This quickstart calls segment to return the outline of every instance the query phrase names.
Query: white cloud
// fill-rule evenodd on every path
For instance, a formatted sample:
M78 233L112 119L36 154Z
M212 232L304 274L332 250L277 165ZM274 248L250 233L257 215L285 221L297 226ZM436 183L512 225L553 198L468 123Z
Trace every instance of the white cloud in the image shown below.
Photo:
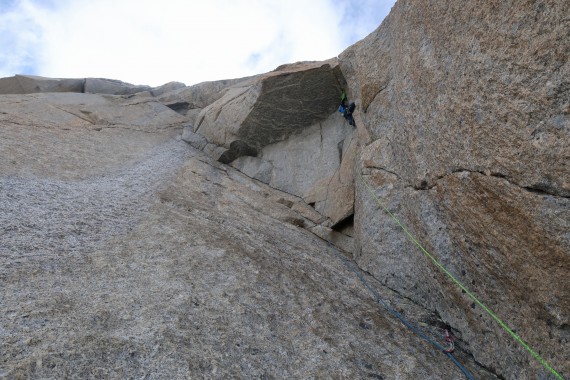
M22 4L19 6L14 2L5 2L0 5L0 77L10 76L21 70L32 70L35 65L35 56L40 48L41 32L41 28L29 14L28 9L28 4Z
M53 77L105 77L140 84L158 85L175 80L190 84L202 81L238 77L269 71L282 64L302 60L321 60L336 56L351 43L374 30L379 22L373 18L388 3L390 8L395 0L359 0L334 2L330 0L201 0L171 0L164 2L148 0L19 0L6 10L0 9L0 76L6 76L21 72ZM355 1L359 6L350 6Z

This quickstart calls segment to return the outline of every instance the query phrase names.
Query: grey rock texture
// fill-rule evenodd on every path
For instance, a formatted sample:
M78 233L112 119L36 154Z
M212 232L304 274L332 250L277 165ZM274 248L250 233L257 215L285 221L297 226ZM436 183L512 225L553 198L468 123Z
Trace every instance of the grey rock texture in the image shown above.
M203 82L198 84L174 90L163 94L159 96L159 100L166 103L174 100L179 101L186 101L195 109L201 109L211 104L223 96L225 91L233 86L240 84L247 84L256 77L247 77L245 78Z
M354 129L346 124L340 114L335 113L322 122L307 128L284 141L266 146L259 152L259 157L271 164L271 178L268 183L273 187L301 197L309 204L314 204L315 209L322 214L330 218L333 224L338 222L353 214L353 208L354 188L353 184L354 154L356 150L356 141L353 137Z
M273 170L273 165L269 162L257 157L246 156L242 156L233 161L231 165L238 170L252 178L253 178L267 184L271 183L271 178Z
M413 334L373 300L372 289L412 320L419 322L433 339L441 339L437 316L401 297L361 271L339 249L314 235L309 229L335 240L335 232L318 226L325 218L300 198L274 189L210 158L181 140L182 125L176 124L181 115L164 106L164 115L148 125L131 116L132 127L127 128L126 108L142 116L151 104L129 104L129 99L88 94L37 94L0 96L0 211L0 377L8 379L83 378L333 378L460 378L462 373L440 352ZM122 119L120 125L101 125L101 130L71 112L86 105ZM495 378L461 351L457 358L479 378ZM52 111L28 115L28 111L43 105Z
M158 99L167 104L189 104L185 115L193 122L195 135L186 130L183 139L221 162L232 165L253 178L269 184L273 187L303 198L329 219L332 226L353 214L354 204L353 168L355 162L356 142L352 140L353 128L349 126L337 111L340 100L341 87L345 83L335 58L325 62L301 62L282 66L271 72L253 77L230 81L208 82L174 92ZM209 143L204 146L202 138Z
M193 126L186 126L183 128L182 137L181 135L182 140L186 142L196 149L203 150L207 146L208 142L204 137L199 134L193 132Z
M232 142L238 140L258 151L266 145L282 141L306 127L326 119L338 107L340 88L338 64L331 60L330 62L306 63L286 69L277 70L258 77L255 81L241 82L227 90L222 97L203 109L196 124L196 131L201 133L211 142L229 149Z
M147 86L140 86L134 85L117 80L114 80L102 78L86 78L85 83L84 92L89 93L105 94L120 95L128 95L151 90L151 87Z
M441 345L446 324L457 336L454 356L478 379L551 379L555 378L424 255L374 199L378 198L448 270L560 373L568 377L570 295L570 124L569 3L565 1L470 2L399 0L386 20L374 33L326 62L298 62L252 77L202 83L188 87L175 82L151 90L104 79L90 88L124 95L76 93L73 80L21 77L0 79L0 119L0 378L310 378L459 379L465 377L444 354L411 332L377 302L377 294ZM356 130L337 112L341 87L356 104Z
M144 85L135 85L118 80L99 78L64 79L27 75L16 75L12 77L0 78L0 94L26 94L56 92L67 92L88 93L114 95L128 95L139 94L145 92L152 96L160 96L178 89L181 89L186 87L182 82L170 82L154 88Z
M185 84L181 82L177 82L173 81L165 84L161 86L155 87L150 90L152 96L158 97L168 93L170 93L176 90L186 88Z
M0 78L0 94L23 94L47 92L84 92L85 83L85 79L64 79L46 78L37 76L23 75L16 75L12 77Z
M199 115L202 110L223 96L231 87L239 84L246 85L255 77L242 78L226 80L204 82L194 85L174 90L158 95L158 100L168 106L189 117L193 125L195 125Z
M5 95L0 98L0 151L3 157L0 169L2 176L30 178L53 178L72 181L89 178L94 175L104 175L119 169L124 165L138 161L150 149L179 133L179 125L185 121L181 116L162 104L150 101L139 102L128 99L91 94L61 93L23 95Z
M561 373L569 375L568 317L570 313L570 241L568 236L570 215L570 109L568 21L570 6L566 1L531 2L443 1L431 2L400 0L379 29L340 55L340 66L357 104L363 131L357 169L363 172L376 193L437 259ZM380 209L358 180L355 219L357 249L354 256L360 265L389 287L439 313L468 340L475 359L507 379L549 378L547 371L478 306L435 268Z

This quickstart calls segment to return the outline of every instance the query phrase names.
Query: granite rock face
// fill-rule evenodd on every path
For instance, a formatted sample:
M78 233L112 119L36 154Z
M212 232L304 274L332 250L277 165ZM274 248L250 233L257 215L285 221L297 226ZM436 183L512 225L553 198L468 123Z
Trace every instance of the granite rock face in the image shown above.
M205 108L223 96L225 92L231 87L238 84L246 84L256 77L248 77L246 78L204 82L190 86L183 87L159 94L158 97L159 101L169 106L178 107L180 111L193 116L192 123L195 123L198 114Z
M0 94L27 94L38 93L61 92L91 93L113 95L130 95L147 92L153 96L160 96L167 92L186 87L183 83L177 82L171 82L158 87L153 88L145 85L135 85L118 80L107 79L103 78L91 78L71 79L49 78L37 76L25 75L15 75L14 77L0 78Z
M35 76L23 75L16 75L12 77L0 78L0 94L25 94L47 92L84 92L85 79L58 79Z
M570 374L568 343L570 304L570 241L568 236L570 215L570 64L569 23L570 5L567 1L508 2L399 1L379 29L340 55L341 69L360 107L358 116L365 130L356 170L361 171L376 193L436 258L560 372ZM389 287L436 311L468 341L475 359L506 378L528 379L543 378L550 374L477 305L435 267L376 204L361 182L357 181L355 221L356 257L360 265Z
M113 80L101 78L86 78L85 83L84 92L89 93L107 94L120 95L128 95L151 90L151 87L147 86L139 86L133 85L117 80Z
M293 63L253 77L202 83L187 87L175 81L155 89L96 79L86 88L86 81L17 76L1 79L0 99L0 353L0 378L133 377L182 378L463 378L462 373L444 354L405 328L393 315L376 302L378 296L440 345L447 326L456 334L454 357L477 379L551 379L555 378L431 261L384 212L379 200L452 275L564 376L568 376L570 295L570 85L568 1L471 2L399 0L384 23L373 33L330 61ZM342 88L357 105L354 129L337 111Z
M461 378L460 370L440 352L411 332L376 302L372 290L412 320L423 323L428 336L440 340L437 316L397 295L360 270L346 257L350 255L315 235L323 236L342 247L351 245L321 223L327 219L299 197L275 189L213 159L181 140L181 131L188 121L170 108L144 98L71 93L0 96L0 310L0 377L8 379L83 378L331 378ZM493 379L493 375L473 362L464 351L456 357L478 378ZM96 123L82 109L99 115Z
M319 62L284 68L258 77L256 81L241 82L226 91L221 98L204 108L195 127L195 131L203 135L212 143L225 147L231 151L231 144L237 140L257 151L267 145L282 141L306 127L325 120L338 106L340 94L340 82L338 66L333 61L329 63Z
M329 219L328 225L333 225L353 215L354 186L352 169L355 161L356 143L351 137L354 131L337 111L340 100L341 89L345 84L336 59L325 62L303 62L281 66L272 72L252 77L231 81L209 82L179 91L169 97L161 97L162 101L182 104L184 98L192 113L185 113L193 122L193 133L186 128L183 138L193 146L203 150L218 161L232 165L247 174L276 188L301 197Z
M12 176L50 176L67 180L82 178L115 170L124 164L140 159L142 153L169 137L178 134L180 126L187 122L185 118L162 104L147 98L138 99L94 94L68 93L44 93L25 95L3 95L0 101L0 120L2 139L0 147L3 157L1 175ZM46 160L44 156L56 154L58 159ZM116 145L108 144L110 138Z
M317 211L330 218L333 225L353 214L354 187L353 182L354 154L356 150L356 141L353 137L355 129L347 124L337 112L321 123L314 125L291 137L284 141L266 146L258 154L258 158L271 165L270 178L266 183L273 187L301 197L309 204L313 204ZM349 170L343 170L346 165Z

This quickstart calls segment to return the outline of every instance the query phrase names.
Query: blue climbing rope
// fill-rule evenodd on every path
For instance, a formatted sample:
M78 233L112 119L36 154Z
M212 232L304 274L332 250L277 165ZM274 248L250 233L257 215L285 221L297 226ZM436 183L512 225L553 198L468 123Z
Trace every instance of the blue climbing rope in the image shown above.
M380 296L376 290L372 288L360 271L359 269L355 268L353 263L341 253L338 250L328 239L324 239L332 249L337 257L342 261L344 265L354 273L365 287L371 292L376 302L380 304L401 322L413 332L420 337L447 355L460 370L461 370L468 380L475 380L468 370L449 352L440 344L432 339L406 319L406 318L386 303Z
M356 172L358 177L364 185L366 189L371 195L379 206L398 224L408 237L420 250L428 258L440 269L455 283L478 305L489 315L508 333L518 342L548 370L559 380L563 380L563 377L519 336L510 328L492 311L484 304L471 292L448 270L428 251L424 247L413 235L408 229L386 206L379 198L374 191L371 186L364 178L360 172Z

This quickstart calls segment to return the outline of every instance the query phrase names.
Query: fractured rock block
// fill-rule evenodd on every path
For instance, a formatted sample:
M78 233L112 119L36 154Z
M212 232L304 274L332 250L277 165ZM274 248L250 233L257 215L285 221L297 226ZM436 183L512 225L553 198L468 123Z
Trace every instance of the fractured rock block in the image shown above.
M201 135L193 132L193 126L186 126L183 130L182 136L182 140L186 142L196 149L203 150L208 143L206 139Z
M324 120L337 110L340 91L339 79L341 75L335 62L331 61L327 63L313 63L297 66L288 71L278 71L265 74L256 78L246 85L242 84L227 90L223 97L203 109L198 119L197 130L211 142L229 148L232 141L239 140L251 147L258 150L270 144L282 141L308 127Z
M83 79L65 79L47 78L38 76L22 75L16 75L12 77L0 78L0 94L24 94L48 92L83 92L85 80Z

